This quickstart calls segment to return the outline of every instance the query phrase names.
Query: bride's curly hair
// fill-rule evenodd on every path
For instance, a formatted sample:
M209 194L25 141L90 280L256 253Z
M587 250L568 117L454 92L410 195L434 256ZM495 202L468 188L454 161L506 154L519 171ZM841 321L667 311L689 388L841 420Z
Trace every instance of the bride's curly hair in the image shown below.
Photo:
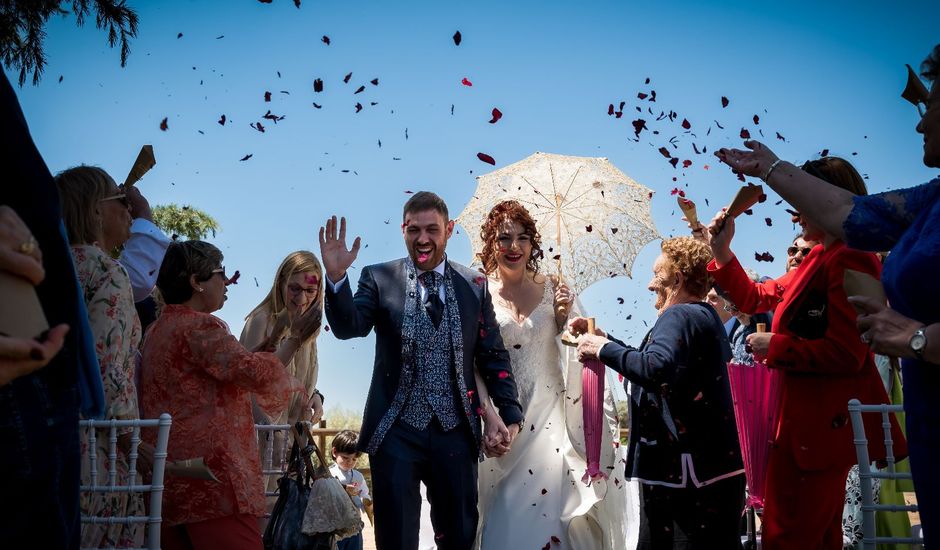
M526 265L528 271L538 272L539 261L544 255L540 245L541 236L538 232L535 221L526 209L519 202L512 200L499 202L489 213L481 229L480 237L483 243L483 249L478 255L483 265L483 272L488 275L494 272L497 268L497 262L499 227L503 222L508 220L518 223L529 236L532 250Z

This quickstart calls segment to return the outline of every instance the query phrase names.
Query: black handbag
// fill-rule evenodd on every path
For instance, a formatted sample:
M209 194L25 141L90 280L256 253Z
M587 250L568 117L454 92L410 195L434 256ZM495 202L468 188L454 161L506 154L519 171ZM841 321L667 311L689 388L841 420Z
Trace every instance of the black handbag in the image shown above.
M324 533L314 535L304 534L301 529L313 480L329 474L322 452L315 444L308 431L299 422L294 431L294 439L290 453L287 472L278 481L278 496L270 519L263 536L264 550L335 550L335 536ZM320 464L320 468L314 468L311 457L316 452ZM304 437L300 434L306 434L307 443L301 448L299 442Z
M798 298L798 303L795 312L787 325L788 330L798 337L811 340L824 338L828 328L828 289L825 283L828 281L827 266L825 265L815 274L814 278Z

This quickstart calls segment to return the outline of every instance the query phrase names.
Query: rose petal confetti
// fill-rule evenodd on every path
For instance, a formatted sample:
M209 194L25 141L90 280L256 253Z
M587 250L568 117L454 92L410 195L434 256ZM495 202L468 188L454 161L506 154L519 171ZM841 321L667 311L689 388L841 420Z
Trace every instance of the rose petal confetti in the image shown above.
M470 87L473 86L472 82L465 77L461 80L462 85Z
M346 74L343 80L343 82L348 84L349 80L350 80L353 73L351 72L347 74Z
M269 102L271 101L271 97L272 95L270 91L265 91L264 96L264 100L265 102Z
M729 100L727 97L723 96L721 98L721 103L723 108L726 108L729 104Z
M326 35L324 35L321 39L321 40L324 44L329 46L331 43L331 42L330 38Z
M226 115L224 114L223 113L217 123L223 126L224 126L226 122Z
M242 161L246 161L252 158L253 154L248 154L239 160Z
M769 252L757 253L755 251L755 260L759 262L773 262L774 258Z
M497 108L493 108L492 111L492 117L489 121L490 124L494 124L502 118L502 112Z
M460 32L461 31L456 31L452 38L456 46L459 46L462 40L462 36Z
M159 126L160 130L164 132L168 130L168 118L164 118L161 122Z
M487 154L480 152L482 153L477 153L477 158L481 161L495 166L495 161L493 157Z
M316 78L313 84L314 92L319 93L323 91L324 87L324 85L322 79L318 78Z

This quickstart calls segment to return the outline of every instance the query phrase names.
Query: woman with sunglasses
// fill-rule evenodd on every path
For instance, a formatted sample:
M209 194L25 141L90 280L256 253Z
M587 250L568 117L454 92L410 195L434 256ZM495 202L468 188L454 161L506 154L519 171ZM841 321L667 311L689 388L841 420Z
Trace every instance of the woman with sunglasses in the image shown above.
M763 178L777 193L830 234L859 249L892 252L885 263L882 281L891 306L887 308L864 297L852 297L851 302L865 311L856 321L862 339L874 352L901 358L907 433L910 450L910 462L926 547L940 532L940 475L935 466L940 463L940 439L936 428L940 423L940 406L935 398L940 391L940 294L931 280L940 270L940 177L919 186L867 196L854 196L844 190L824 185L816 178L779 159L768 147L756 141L747 141L744 145L750 150L721 150L716 154L735 171ZM922 65L920 74L933 85L929 91L909 67L908 86L901 95L917 106L920 117L915 130L923 135L923 162L926 167L940 168L940 58L940 45L936 45Z
M70 244L77 273L84 295L104 389L106 419L126 420L140 418L135 381L136 361L141 332L127 271L108 253L125 243L130 233L131 217L117 184L103 169L89 166L80 166L63 171L55 177L61 203L63 220ZM146 516L141 495L124 493L97 494L82 493L81 514L100 516ZM141 525L97 525L87 524L82 526L82 547L113 546L117 547L142 546L144 531ZM99 437L95 450L89 448L87 432L82 432L82 484L91 483L89 453L97 453L99 482L108 479L108 437ZM118 483L128 485L131 428L118 429L119 454L116 464ZM152 463L152 447L141 445L136 471L146 473Z
M837 549L842 547L842 515L847 473L856 460L847 404L853 397L867 403L888 403L888 398L870 351L855 333L855 314L842 287L845 270L852 269L879 278L881 265L875 255L848 249L843 242L802 215L799 220L805 239L821 241L797 267L777 279L759 283L751 281L729 247L735 231L734 219L717 215L707 232L714 257L708 271L740 311L751 314L776 308L770 332L750 334L746 339L756 359L763 359L769 368L779 369L782 395L778 423L768 465L763 519L762 542L764 549L818 548ZM827 157L804 164L803 171L821 176L826 186L844 190L854 196L868 193L862 179L852 165L840 158ZM892 417L896 457L905 456L903 435ZM865 427L877 434L881 428L880 418L870 414ZM884 459L884 448L872 450L873 460Z
M170 244L155 284L166 305L147 333L143 348L140 383L142 410L150 417L167 411L174 418L168 448L168 461L202 458L218 481L172 476L166 478L161 532L163 549L262 549L258 519L265 513L264 487L259 474L261 468L252 412L252 397L266 413L276 416L303 387L286 369L303 342L319 329L321 316L318 307L294 318L288 337L273 346L264 341L257 347L274 351L251 352L232 336L224 322L212 315L225 303L227 280L221 254L217 247L203 241L187 241ZM145 430L144 438L152 443L157 434Z
M312 309L322 310L323 304L322 266L315 255L308 251L298 251L290 254L282 261L276 273L272 287L268 294L248 315L240 338L241 345L253 350L263 343L276 347L283 340L290 337L292 324L299 317ZM301 381L310 400L303 399L300 394L292 397L289 407L273 418L255 407L255 422L265 424L292 425L305 414L315 423L323 417L323 395L316 389L318 376L317 339L319 334L318 330L299 343L298 350L286 365L289 374ZM273 442L262 442L262 451L266 448L283 449L283 434L276 432ZM271 477L267 483L268 491L276 490L277 480Z

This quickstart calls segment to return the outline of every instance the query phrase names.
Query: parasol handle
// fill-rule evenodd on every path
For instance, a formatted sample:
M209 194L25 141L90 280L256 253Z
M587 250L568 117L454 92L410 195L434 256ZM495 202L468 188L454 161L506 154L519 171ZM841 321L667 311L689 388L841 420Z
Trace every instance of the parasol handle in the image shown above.
M766 323L757 323L756 326L756 332L759 333L765 333L766 331Z
M592 335L595 333L596 327L596 321L594 317L590 317L586 319L588 324L587 333Z

